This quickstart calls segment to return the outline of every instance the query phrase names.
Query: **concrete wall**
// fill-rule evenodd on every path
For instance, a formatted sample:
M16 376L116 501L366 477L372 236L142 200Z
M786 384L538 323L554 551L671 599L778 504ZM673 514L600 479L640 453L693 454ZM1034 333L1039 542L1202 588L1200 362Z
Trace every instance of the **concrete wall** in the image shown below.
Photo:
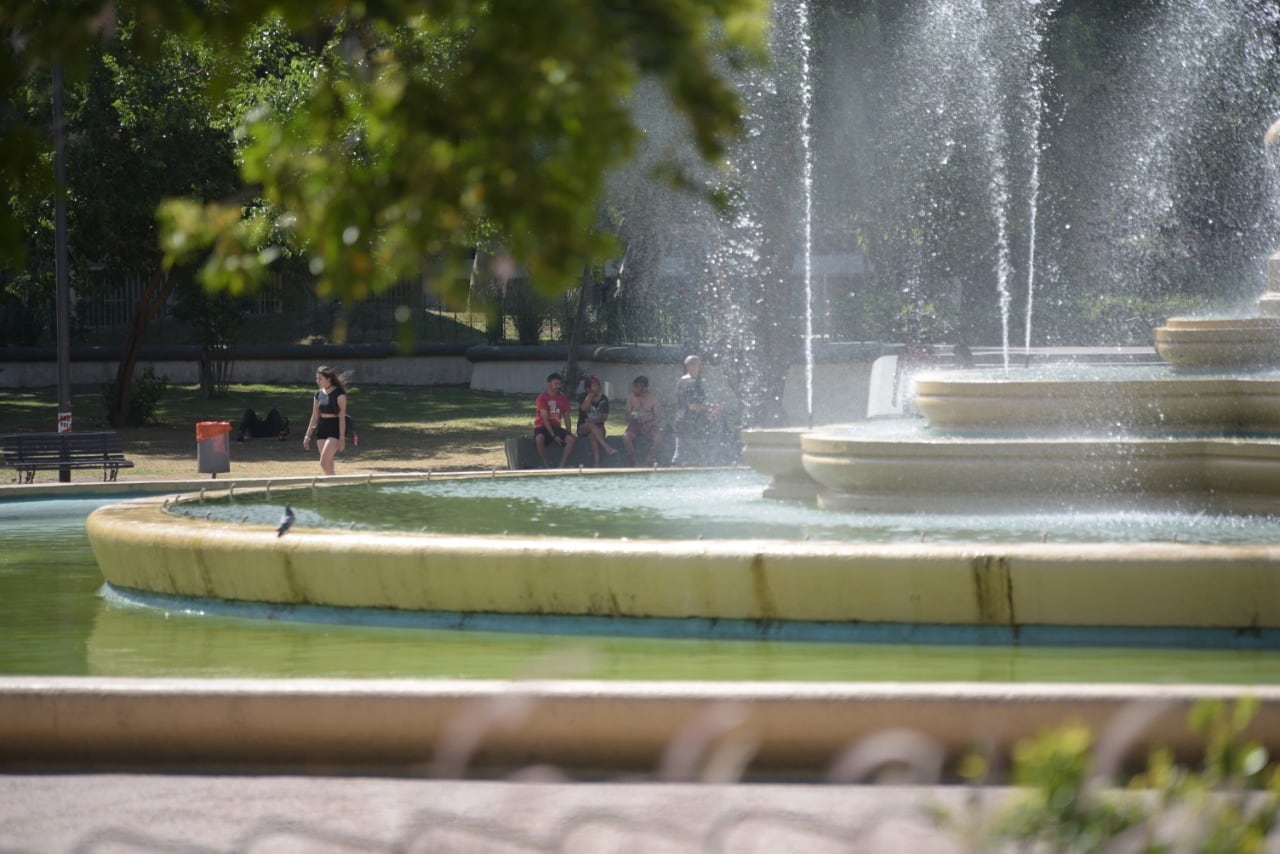
M465 385L480 391L534 395L543 390L548 373L567 370L567 346L423 345L402 356L391 345L240 347L233 357L232 382L310 385L319 364L350 372L355 383L416 386ZM667 424L674 413L676 383L683 372L683 352L677 348L646 346L625 347L585 346L579 352L579 372L600 375L606 393L619 411L636 375L646 375L659 399ZM813 425L836 423L865 418L871 362L890 348L871 345L836 345L819 352L813 371ZM0 389L47 388L57 384L57 364L52 350L31 348L0 348ZM173 384L192 385L199 380L199 348L189 346L143 349L135 376L149 368ZM74 385L99 385L114 381L119 354L112 350L79 347L72 352L71 380ZM782 395L786 426L809 426L807 373L802 363L791 366ZM719 363L705 360L703 374L709 398L724 403L730 421L741 421L737 402Z
M816 426L862 420L866 416L872 361L858 361L813 365L812 425ZM788 372L783 393L783 405L786 416L785 426L807 427L808 387L807 373L804 365L793 365Z
M635 785L656 772L685 804L709 791L706 803L721 806L731 792L760 790L756 786L718 787L704 767L725 754L743 762L728 769L752 777L820 782L806 792L834 792L823 818L853 810L871 791L906 792L888 781L914 781L927 760L953 764L981 747L988 756L1008 757L1018 742L1069 724L1114 734L1118 721L1141 723L1115 741L1108 759L1124 770L1142 768L1152 749L1168 748L1181 763L1199 765L1205 755L1203 740L1185 724L1195 704L1208 699L1229 704L1246 694L1257 699L1257 713L1241 738L1258 741L1274 755L1280 747L1280 690L1273 686L1011 684L1007 683L771 683L556 680L210 679L0 676L0 758L10 776L29 771L127 771L136 775L86 809L83 793L66 796L6 825L7 840L27 835L38 842L11 850L84 850L87 839L121 839L144 782L162 780L165 793L229 774L288 774L278 796L294 810L280 813L297 824L297 795L322 773L369 774L367 780L335 779L345 788L325 801L349 807L375 776L471 780L450 790L473 794L481 776L506 777L519 770L560 768L606 782L580 789L605 791L611 820L640 799ZM885 826L904 827L905 801L885 801L863 819L881 844L859 845L854 851L965 850L958 834L944 846L922 845L919 834L886 845ZM381 830L423 822L424 809L439 826L440 803L400 793L377 801L368 811ZM153 832L159 815L177 814L187 837L196 826L209 848L203 797L146 802L154 809L137 827ZM976 806L977 787L930 787L909 814L933 812L948 791L964 796L945 813L982 819L987 808ZM60 832L89 813L108 829L65 847L28 833L31 823L43 821ZM849 850L848 837L816 836L814 820L795 821L795 805L773 813L799 828L795 850ZM524 783L504 796L507 815L518 797L520 828L548 810L524 808L552 783ZM223 811L238 824L225 851L245 848L249 804L233 800ZM738 811L718 825L746 827L776 843L779 829ZM271 826L270 841L296 839L316 847L317 836L287 836L282 819ZM644 796L648 813L628 821L661 826L652 792ZM695 841L677 850L693 850L711 831L655 838ZM156 768L204 773L159 778ZM832 784L874 781L876 772L890 772L878 786ZM104 793L117 777L102 777L92 784ZM702 782L683 787L685 765ZM232 780L246 790L263 775ZM40 777L40 795L60 778ZM564 838L587 825L586 810ZM779 788L763 786L777 801Z
M456 385L468 383L472 367L464 356L447 357L361 358L345 360L333 366L343 371L351 371L355 382L383 385ZM233 364L232 381L236 383L308 384L313 381L315 368L326 363L313 359L280 359L276 360L238 360ZM37 388L57 385L56 363L0 363L0 389ZM157 376L165 376L171 384L193 385L199 382L198 362L187 360L144 359L138 362L135 377L150 367ZM71 380L74 385L99 385L114 381L117 365L115 361L72 362Z
M316 367L326 365L352 373L353 381L382 385L457 385L469 383L471 371L465 345L422 345L401 356L391 345L239 347L232 357L232 382L240 383L312 384ZM0 348L0 388L39 388L57 385L57 358L51 350L31 348ZM199 382L199 348L191 346L143 348L134 376L150 368L174 384L188 385ZM71 381L74 385L97 385L114 381L120 354L112 348L72 348Z

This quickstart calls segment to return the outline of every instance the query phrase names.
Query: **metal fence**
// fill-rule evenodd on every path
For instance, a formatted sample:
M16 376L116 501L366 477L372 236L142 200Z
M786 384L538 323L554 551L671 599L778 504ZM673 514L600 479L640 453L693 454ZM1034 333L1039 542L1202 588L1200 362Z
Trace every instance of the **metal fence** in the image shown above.
M246 314L243 332L254 338L267 331L278 339L303 340L327 339L344 319L350 342L390 341L407 328L417 340L447 341L483 338L483 329L475 330L471 311L452 308L419 281L406 281L347 308L340 301L319 296L310 280L295 277L279 276L251 296L243 297ZM77 290L74 327L80 336L104 335L128 328L135 306L146 289L146 276L134 275L112 281L99 281ZM178 297L172 296L150 324L149 337L161 340L186 332L171 311Z
M417 342L487 341L491 343L523 343L567 341L577 310L578 290L554 296L537 293L528 283L518 282L489 297L472 299L460 306L449 304L423 279L405 281L352 305L318 295L311 279L281 275L245 300L246 317L238 335L239 339L308 342L330 339L343 324L348 343L393 341L406 334ZM609 344L674 343L681 329L677 314L658 293L635 290L622 294L594 291L585 314L584 340ZM124 332L130 324L134 308L147 287L145 275L109 278L105 276L75 289L73 335L80 341L104 341ZM148 327L148 341L159 343L190 342L190 330L172 315L177 296L172 296ZM51 313L40 343L52 343L54 328Z
M465 297L462 304L450 303L425 279L408 280L351 305L318 295L312 279L280 275L241 302L246 313L231 335L236 342L314 343L333 340L342 333L350 344L409 340L416 343L488 342L493 343L568 342L577 313L579 290L574 289L559 295L540 294L528 282L516 280L490 294ZM615 282L593 288L586 307L581 341L606 344L679 344L692 334L691 327L705 321L665 288L632 283L620 290ZM134 310L147 288L147 275L99 272L77 276L72 293L72 343L111 346L122 340L132 321ZM0 298L0 345L53 346L58 328L53 300ZM183 344L199 340L188 325L178 320L173 310L180 298L175 292L147 326L145 344ZM464 282L458 293L469 294Z

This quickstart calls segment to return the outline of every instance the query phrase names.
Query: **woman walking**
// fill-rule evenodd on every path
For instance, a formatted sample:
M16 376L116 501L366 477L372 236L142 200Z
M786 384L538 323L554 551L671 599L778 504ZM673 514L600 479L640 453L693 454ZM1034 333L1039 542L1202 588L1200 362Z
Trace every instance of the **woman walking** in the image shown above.
M309 449L312 438L316 439L322 473L326 475L334 475L334 459L337 453L346 448L347 430L349 424L347 414L348 401L343 379L330 367L322 366L317 369L315 377L318 388L314 396L311 417L303 439L303 449Z

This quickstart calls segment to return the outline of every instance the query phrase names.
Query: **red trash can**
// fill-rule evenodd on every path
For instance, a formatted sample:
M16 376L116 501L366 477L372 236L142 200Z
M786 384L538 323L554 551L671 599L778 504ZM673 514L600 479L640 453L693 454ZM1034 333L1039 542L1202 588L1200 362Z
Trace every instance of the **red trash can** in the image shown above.
M230 472L229 445L229 437L232 427L229 422L209 421L195 424L197 446L198 473L209 473L214 478L220 473Z

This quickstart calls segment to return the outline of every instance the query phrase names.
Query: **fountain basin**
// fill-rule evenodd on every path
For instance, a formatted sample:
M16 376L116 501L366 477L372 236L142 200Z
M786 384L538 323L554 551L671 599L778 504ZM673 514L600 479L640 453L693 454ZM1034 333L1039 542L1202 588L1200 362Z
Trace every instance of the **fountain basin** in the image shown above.
M763 492L764 497L778 499L812 500L817 495L817 485L805 470L801 454L801 439L809 430L802 428L780 428L776 429L746 429L741 432L744 461L756 471L773 479Z
M1224 431L1238 433L1280 433L1280 376L1169 376L1166 369L1153 370L1082 368L1078 376L1016 372L1006 377L994 371L940 373L917 376L915 406L934 429L1022 434L1039 431L1069 432L1140 433L1146 431Z
M174 596L266 603L476 614L524 614L682 620L747 621L766 627L783 623L845 627L867 623L1003 628L1013 640L1034 627L1130 627L1171 630L1224 629L1271 643L1280 624L1280 546L1161 543L884 543L833 541L639 540L512 536L462 536L296 528L281 538L269 526L174 517L157 498L101 507L85 523L96 560L111 587Z
M1155 348L1162 359L1178 370L1208 370L1225 369L1254 370L1280 365L1280 317L1264 315L1251 317L1202 319L1179 317L1168 318L1165 325L1155 330Z
M1274 513L1280 506L1280 440L1202 439L974 438L955 436L884 438L852 431L807 433L801 440L803 468L819 486L818 503L829 509L886 512L945 513L1026 509L1069 509L1075 507L1177 507L1213 513Z

